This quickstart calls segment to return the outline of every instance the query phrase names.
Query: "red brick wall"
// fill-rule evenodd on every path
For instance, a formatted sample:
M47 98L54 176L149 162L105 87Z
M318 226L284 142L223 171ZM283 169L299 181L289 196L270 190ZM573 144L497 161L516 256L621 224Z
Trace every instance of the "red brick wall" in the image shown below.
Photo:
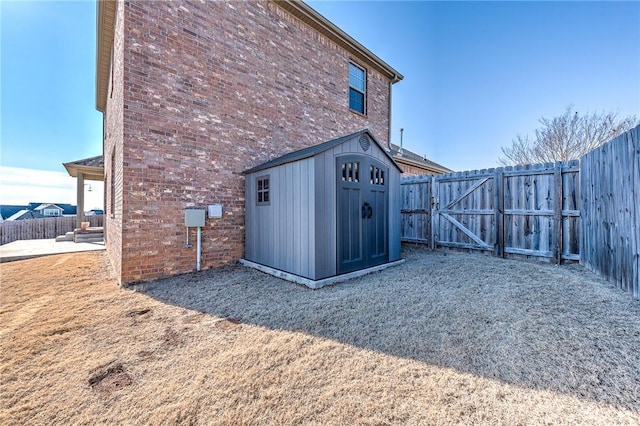
M428 175L433 175L436 173L430 172L412 165L405 164L400 162L398 162L403 171L402 175L400 176L405 177L411 176Z
M105 241L108 255L118 277L121 277L122 265L122 223L123 217L122 213L123 193L123 110L124 88L123 64L124 60L124 5L119 3L116 10L115 31L111 72L107 94L106 110L103 117L104 135L103 153L105 173ZM112 209L112 198L114 208Z
M381 142L387 144L389 80L367 66L367 117L350 112L348 108L348 53L271 2L121 2L124 12L123 114L122 175L121 281L125 283L193 271L196 265L195 236L191 238L194 248L185 248L186 237L183 217L185 207L221 203L224 208L223 219L207 219L202 238L202 268L208 268L235 261L243 255L244 227L244 170L288 152L323 142L368 127ZM115 225L108 236L116 244L118 229ZM109 143L105 143L105 159L109 158Z

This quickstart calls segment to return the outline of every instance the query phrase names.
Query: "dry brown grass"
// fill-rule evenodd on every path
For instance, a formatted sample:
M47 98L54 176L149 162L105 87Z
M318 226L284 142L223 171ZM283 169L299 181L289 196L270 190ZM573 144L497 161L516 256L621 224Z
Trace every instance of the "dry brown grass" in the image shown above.
M567 424L640 424L640 304L578 266L559 267L467 255L406 249L406 264L335 286L312 291L239 266L172 278L125 290L118 288L108 269L104 253L62 255L1 264L0 424L122 424Z

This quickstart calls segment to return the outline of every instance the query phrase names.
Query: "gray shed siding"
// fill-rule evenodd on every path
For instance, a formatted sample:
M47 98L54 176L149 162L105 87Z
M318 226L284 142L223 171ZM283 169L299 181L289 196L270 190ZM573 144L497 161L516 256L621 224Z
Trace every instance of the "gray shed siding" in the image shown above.
M246 176L246 222L245 259L311 279L315 279L315 264L314 260L315 242L315 234L307 230L315 228L314 165L313 157L252 173ZM256 205L256 178L267 175L270 179L270 205Z
M373 158L389 167L389 262L400 260L400 172L378 145L372 141L368 150L364 152L358 140L359 134L345 142L310 157L247 173L245 177L245 202L246 210L245 259L314 280L331 277L337 275L337 240L336 159L341 156L357 154ZM270 206L256 205L256 179L266 175L270 176Z

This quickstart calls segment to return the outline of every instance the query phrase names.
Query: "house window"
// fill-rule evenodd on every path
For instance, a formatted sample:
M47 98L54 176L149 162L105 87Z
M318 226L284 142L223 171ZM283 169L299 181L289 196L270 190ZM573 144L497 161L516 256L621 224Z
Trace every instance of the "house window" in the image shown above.
M257 205L270 205L270 178L267 174L267 176L262 176L257 178L256 183L257 181Z
M362 114L366 114L366 70L352 63L349 63L349 108L354 111Z

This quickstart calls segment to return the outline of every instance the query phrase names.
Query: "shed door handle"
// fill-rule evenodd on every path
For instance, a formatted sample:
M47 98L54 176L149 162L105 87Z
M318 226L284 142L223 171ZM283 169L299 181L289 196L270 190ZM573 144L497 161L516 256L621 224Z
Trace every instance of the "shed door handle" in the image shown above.
M369 203L368 202L364 202L364 203L362 206L362 217L363 219L367 218L368 210L369 209L371 208Z
M372 217L373 211L372 206L367 202L365 202L362 207L362 218L365 219L365 218L368 219Z

